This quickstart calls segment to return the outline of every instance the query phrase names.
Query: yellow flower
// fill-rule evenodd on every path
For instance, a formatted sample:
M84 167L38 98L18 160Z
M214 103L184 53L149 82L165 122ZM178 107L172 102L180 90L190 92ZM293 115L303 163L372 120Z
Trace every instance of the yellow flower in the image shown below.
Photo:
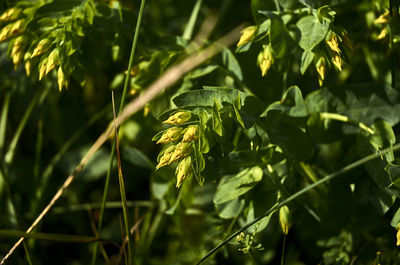
M170 159L176 147L176 145L172 145L168 147L167 147L164 152L163 155L160 160L156 168L157 169L164 166L169 164Z
M42 62L39 69L39 82L46 74L46 70L47 66L48 58L44 58Z
M24 57L25 65L25 69L27 76L29 76L31 72L31 67L32 67L30 59L31 55L31 54L32 53L29 52L25 53Z
M157 144L164 143L169 143L177 140L180 138L180 134L182 130L181 128L177 127L174 127L167 129L162 135L160 139L157 142Z
M33 52L31 56L31 58L33 58L37 56L42 54L47 51L50 45L50 40L48 39L42 39L37 45Z
M339 54L341 53L341 49L340 51L337 35L332 32L330 38L325 42L328 44L332 51L334 51L334 52Z
M185 179L192 174L191 163L191 158L189 155L188 157L184 158L178 165L176 169L177 184L176 185L177 188L181 188L180 187Z
M17 37L14 43L11 54L12 59L15 66L16 66L22 61L23 57L23 49L25 45L25 38L22 36L18 37Z
M198 126L196 125L192 125L188 127L183 137L182 142L190 142L198 139L198 135L197 134L198 130Z
M265 76L271 67L274 62L274 58L272 52L272 47L271 49L270 45L264 45L263 48L264 48L262 52L260 52L257 59L257 63L261 70L262 74L262 76Z
M390 12L388 11L384 12L386 13L381 14L378 18L374 20L374 24L385 24L389 22Z
M48 61L46 67L46 75L52 70L59 64L59 54L58 49L53 49L53 50L50 54L48 58Z
M387 34L387 30L385 27L384 30L383 28L377 37L377 39L379 39L380 40L385 38Z
M316 69L318 73L318 75L319 85L322 86L325 76L325 60L322 56L318 61L316 65Z
M335 54L333 58L332 59L333 64L336 66L339 71L342 71L342 60L339 54Z
M289 208L285 205L281 207L279 211L279 220L281 227L282 230L285 235L287 235L289 231L289 229L291 225L291 216Z
M17 19L22 10L18 8L14 7L5 11L0 17L0 21L8 21L12 20Z
M397 228L396 239L397 239L396 246L400 246L400 223Z
M191 113L188 111L181 111L177 112L173 115L168 118L167 120L163 121L163 123L174 125L176 125L184 123L190 120L191 116Z
M241 32L242 34L238 43L237 42L237 47L241 46L248 43L249 42L254 39L256 31L257 31L257 26L255 26L253 25L246 28L242 31Z
M192 145L190 143L180 142L176 147L173 154L171 156L169 163L170 164L187 156L190 154Z
M68 87L68 80L66 80L65 75L61 67L61 65L58 69L57 78L59 90L61 92L63 87Z
M21 19L17 20L13 25L12 23L11 32L11 36L13 36L19 34L23 32L23 26L25 25L25 21L24 19Z

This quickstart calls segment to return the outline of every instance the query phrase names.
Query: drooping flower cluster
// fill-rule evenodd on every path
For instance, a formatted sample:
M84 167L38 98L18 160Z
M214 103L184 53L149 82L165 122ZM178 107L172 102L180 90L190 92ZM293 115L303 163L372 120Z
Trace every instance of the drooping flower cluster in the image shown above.
M170 124L175 126L164 131L161 136L157 141L158 144L169 144L160 154L158 162L157 169L175 162L179 161L179 162L176 168L176 173L177 182L176 187L180 187L185 179L193 174L191 153L193 148L193 142L198 139L198 125L189 125L185 127L183 124L189 121L192 117L191 111L178 111L172 115L162 123Z

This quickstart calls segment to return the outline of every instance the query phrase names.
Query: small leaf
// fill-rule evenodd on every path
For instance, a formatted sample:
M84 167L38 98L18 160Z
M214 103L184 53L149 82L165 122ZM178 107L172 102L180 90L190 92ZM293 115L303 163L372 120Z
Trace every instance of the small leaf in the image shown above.
M220 113L221 108L217 101L218 100L214 100L214 104L212 109L212 113L213 129L219 136L222 136L223 134L223 126L221 118Z
M313 60L313 59L315 55L312 51L305 50L302 55L300 67L300 71L303 76L305 72Z
M270 38L270 41L275 57L280 58L284 56L286 50L287 42L286 35L287 37L287 31L281 17L269 11L258 11L262 14L265 15L269 18L271 22L269 34Z
M260 167L255 166L255 167L245 169L239 173L235 176L225 176L220 182L214 197L214 203L219 204L229 201L242 195L246 193L257 185L257 183L261 181L263 173Z
M296 25L299 30L301 34L299 42L300 47L307 51L310 51L317 45L322 41L324 41L329 29L329 23L325 21L321 22L314 16L310 15L302 18L298 21Z

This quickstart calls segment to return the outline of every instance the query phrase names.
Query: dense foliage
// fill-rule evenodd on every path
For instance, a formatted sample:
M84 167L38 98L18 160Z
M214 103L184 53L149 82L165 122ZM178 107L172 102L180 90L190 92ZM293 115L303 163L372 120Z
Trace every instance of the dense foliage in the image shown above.
M6 261L11 264L195 264L199 261L212 264L400 264L400 160L397 156L400 114L400 0L254 0L250 1L168 0L149 1L103 0L2 0L0 6L0 93L1 97L0 136L0 259L4 257L19 237L26 236L26 240ZM121 124L117 130L86 164L80 162L102 132L114 121L111 92L115 95L120 114L126 101L140 99L150 85L172 67L208 47L235 27L246 22L233 47L222 47L219 53L189 72ZM30 234L24 234L71 173L74 179ZM208 252L222 242L217 251ZM131 227L131 236L125 237Z

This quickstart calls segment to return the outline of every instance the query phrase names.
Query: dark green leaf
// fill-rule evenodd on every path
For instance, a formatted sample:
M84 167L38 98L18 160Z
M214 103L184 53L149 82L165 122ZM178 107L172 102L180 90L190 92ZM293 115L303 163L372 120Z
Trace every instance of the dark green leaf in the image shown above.
M298 21L296 25L300 32L300 38L299 43L300 47L307 51L311 51L314 47L324 40L329 29L329 24L324 20L322 24L315 16L310 15L302 18Z

